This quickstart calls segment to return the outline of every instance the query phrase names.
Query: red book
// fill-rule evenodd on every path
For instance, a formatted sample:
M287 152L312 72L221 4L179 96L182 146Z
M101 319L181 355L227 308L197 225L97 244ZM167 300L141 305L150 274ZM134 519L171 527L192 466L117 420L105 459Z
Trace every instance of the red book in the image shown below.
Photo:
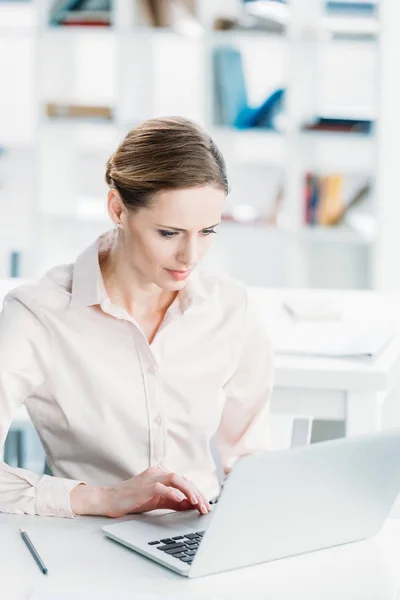
M74 26L90 27L94 26L95 27L110 27L110 23L102 21L84 21L86 20L81 21L77 20L78 21L74 21L68 20L70 21L62 22L61 21L60 26L71 26L76 27Z

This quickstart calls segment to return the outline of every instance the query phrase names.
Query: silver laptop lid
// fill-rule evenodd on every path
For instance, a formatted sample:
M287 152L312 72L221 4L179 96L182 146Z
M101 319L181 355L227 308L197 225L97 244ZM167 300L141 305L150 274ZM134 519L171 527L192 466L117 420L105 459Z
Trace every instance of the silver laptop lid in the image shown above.
M273 453L266 453L245 457L238 461L228 479L221 495L218 507L204 536L189 573L190 578L280 558L370 537L379 530L400 490L400 429L382 432L316 444L308 447Z

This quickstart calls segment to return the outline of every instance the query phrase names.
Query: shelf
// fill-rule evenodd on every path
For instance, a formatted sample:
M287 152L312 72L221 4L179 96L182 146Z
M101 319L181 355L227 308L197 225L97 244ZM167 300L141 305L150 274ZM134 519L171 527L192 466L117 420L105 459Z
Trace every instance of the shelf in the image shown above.
M111 26L58 26L46 25L41 31L41 33L44 37L55 38L62 36L69 36L73 37L86 36L112 36L118 33L118 31L115 27Z
M305 226L297 233L300 240L313 243L328 243L345 244L363 246L368 246L372 244L374 240L373 236L366 236L344 225L335 227L311 226Z
M86 224L99 224L110 225L112 228L112 224L107 211L106 202L106 194L103 196L96 196L80 195L75 205L76 209L74 212L52 212L50 210L42 208L40 212L40 217L42 221L61 222L70 222Z
M62 225L70 224L74 226L91 226L95 227L104 226L104 230L112 229L113 224L108 216L88 216L90 215L83 216L75 214L62 214L42 213L39 218L43 224Z
M112 153L125 135L114 121L91 120L83 119L57 118L51 119L52 118L43 117L41 122L42 130L46 137L51 139L52 136L64 136L65 143L72 142L73 146L87 151L100 152L106 150Z
M342 172L373 171L376 160L373 134L312 131L301 131L302 149L306 154L305 162L308 169L317 171L319 170L338 170Z
M370 17L357 17L349 15L348 16L342 15L344 16L325 16L321 22L321 28L326 30L335 35L371 36L377 36L379 33L379 25L378 20Z
M323 132L301 132L299 151L304 158L304 170L322 171L327 170L338 170L345 173L372 171L375 163L374 136L370 134ZM286 152L286 143L285 134L261 129L240 130L229 127L215 127L210 129L210 134L226 156L230 155L237 163L244 163L259 164L284 167Z
M10 151L14 152L15 151L19 151L17 152L24 151L22 152L30 151L34 151L35 146L33 141L25 141L13 140L15 141L5 140L5 141L0 139L0 153L0 159L5 156ZM4 148L4 152L1 152L3 150Z
M34 2L25 3L10 2L10 1L3 4L0 3L0 32L2 35L7 32L13 33L18 32L25 33L30 30L32 31L37 22L37 17Z
M205 39L213 44L234 44L238 42L245 41L249 39L262 40L268 41L270 38L279 40L283 43L286 43L286 35L277 31L273 31L258 29L254 29L236 28L238 29L222 30L223 31L213 30L205 35Z
M341 225L336 227L310 226L304 226L299 230L293 230L274 226L262 221L256 222L241 222L227 219L223 219L221 228L231 227L235 227L238 231L249 232L256 230L264 229L267 235L275 235L284 236L288 238L296 238L300 241L311 243L327 243L344 244L362 246L368 246L373 243L374 237L361 234L347 226Z
M272 166L283 166L285 157L285 136L278 132L260 129L253 129L241 130L230 127L215 127L210 129L210 134L225 156L231 154L235 160L241 163L262 164L269 164Z
M354 12L329 14L329 12L320 19L316 28L311 31L304 31L305 37L316 38L325 33L344 35L376 35L379 31L379 25L377 19L373 16L365 16L354 14ZM274 2L265 2L263 3L256 3L253 7L250 3L247 7L247 11L254 16L266 19L283 27L289 24L291 15L290 6Z

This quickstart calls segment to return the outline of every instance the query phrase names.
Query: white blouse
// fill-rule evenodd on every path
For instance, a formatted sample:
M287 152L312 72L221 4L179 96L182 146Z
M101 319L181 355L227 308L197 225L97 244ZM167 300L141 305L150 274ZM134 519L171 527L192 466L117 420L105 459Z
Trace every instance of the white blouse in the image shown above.
M4 444L14 410L24 403L42 441L53 476L41 475L0 463L0 512L73 517L69 498L71 489L81 482L104 486L123 481L138 474L150 466L158 465L192 479L198 488L210 499L218 493L216 470L210 450L210 440L216 432L223 465L227 471L237 458L248 453L269 448L268 412L273 380L272 353L263 324L249 300L246 286L228 279L195 271L170 307L151 345L133 317L120 307L113 304L106 293L99 265L99 253L108 251L115 238L113 230L102 236L79 256L75 264L55 267L38 282L16 288L6 297L0 319L0 445Z

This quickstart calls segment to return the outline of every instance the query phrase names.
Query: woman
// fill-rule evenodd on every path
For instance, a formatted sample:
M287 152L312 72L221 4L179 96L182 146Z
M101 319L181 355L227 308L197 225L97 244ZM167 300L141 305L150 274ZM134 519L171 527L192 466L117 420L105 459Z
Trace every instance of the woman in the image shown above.
M17 288L7 296L0 319L0 443L4 442L14 409L24 403L43 443L52 476L36 474L0 463L0 511L71 517L84 514L118 516L161 508L180 510L195 508L204 515L211 509L209 502L218 492L216 470L210 450L210 441L215 434L226 474L240 455L267 448L268 403L272 385L272 364L270 348L263 329L250 303L245 285L199 272L195 269L210 246L218 226L228 189L225 165L218 148L200 127L182 118L151 119L132 129L108 162L106 180L109 186L108 213L116 227L103 235L79 256L75 264L55 267L37 283Z

